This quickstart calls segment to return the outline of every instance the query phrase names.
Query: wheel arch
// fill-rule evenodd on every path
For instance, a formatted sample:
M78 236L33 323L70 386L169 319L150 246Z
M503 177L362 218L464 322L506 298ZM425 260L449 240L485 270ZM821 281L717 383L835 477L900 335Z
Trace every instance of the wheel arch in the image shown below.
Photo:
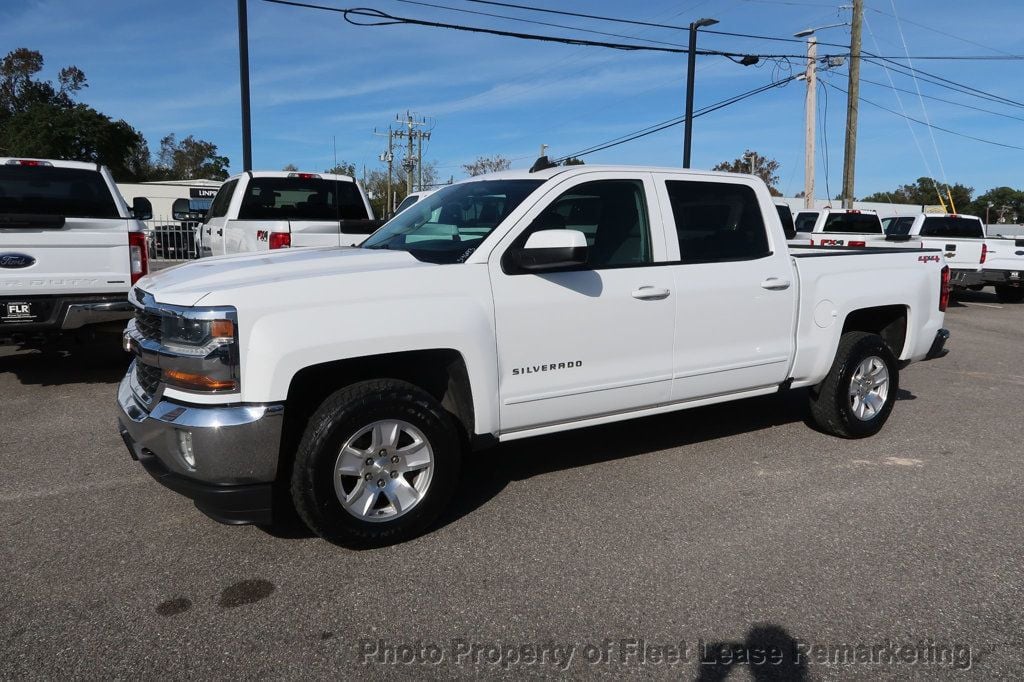
M897 359L902 358L906 350L907 334L910 313L907 305L884 305L863 308L851 311L846 316L840 335L853 331L858 331L876 334L880 335Z
M357 382L372 379L394 379L408 382L424 390L437 400L452 417L467 446L487 445L488 439L476 436L476 417L471 386L466 361L459 351L448 348L395 352L337 360L310 365L298 371L292 378L288 388L279 469L279 475L288 467L310 418L324 399L339 389Z

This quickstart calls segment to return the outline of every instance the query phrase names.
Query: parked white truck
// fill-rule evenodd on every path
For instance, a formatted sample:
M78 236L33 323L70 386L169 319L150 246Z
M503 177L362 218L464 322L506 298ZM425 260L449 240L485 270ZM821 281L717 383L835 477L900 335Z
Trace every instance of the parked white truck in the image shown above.
M318 246L344 246L358 244L383 223L374 219L372 208L362 187L350 176L323 173L258 171L245 173L228 178L218 191L199 231L200 256L207 256L264 251L293 247Z
M163 484L192 498L202 511L225 523L269 523L277 489L316 534L345 543L389 543L422 532L448 503L466 453L489 444L798 388L809 388L810 411L819 428L841 437L866 437L880 430L894 407L902 365L942 354L949 277L939 252L916 249L869 250L789 249L767 186L753 176L668 169L587 166L495 173L445 187L403 211L357 248L306 249L200 261L150 275L132 290L137 312L124 337L135 359L119 387L120 431L132 455Z
M127 298L130 286L147 272L147 248L142 220L151 217L151 207L147 199L137 198L131 209L126 205L107 169L94 163L42 159L0 158L0 344L34 345L59 335L91 333L106 325L117 334L134 311Z
M876 211L870 210L831 208L825 208L820 210L803 210L799 211L794 222L797 235L788 241L791 246L810 245L844 247L894 247L899 248L922 247L922 240L914 240L904 235L887 235Z
M907 238L921 241L925 247L941 249L951 269L951 285L959 289L976 287L983 284L982 268L987 258L987 249L983 222L978 217L966 215L921 213L916 215L892 216L882 220L887 235L893 238Z
M1017 303L1024 302L1024 237L1015 235L1005 236L999 233L1001 226L988 226L985 244L987 253L982 272L983 284L994 287L998 300L1005 303Z

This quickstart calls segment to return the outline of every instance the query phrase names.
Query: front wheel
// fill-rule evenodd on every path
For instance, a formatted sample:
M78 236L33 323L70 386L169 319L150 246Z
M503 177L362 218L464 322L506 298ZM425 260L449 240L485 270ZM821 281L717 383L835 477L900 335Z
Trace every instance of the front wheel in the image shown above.
M860 438L873 435L881 429L892 411L899 385L898 367L896 359L886 343L879 335L862 332L849 332L842 335L834 362L825 380L810 392L811 419L823 430L837 436L847 438Z
M997 285L995 288L997 300L1003 303L1019 303L1024 301L1024 286Z
M322 537L344 544L377 545L397 542L419 535L434 521L450 499L457 483L461 461L460 440L449 416L433 397L410 383L385 379L361 382L342 389L329 396L312 417L296 453L290 490L297 512L309 528Z

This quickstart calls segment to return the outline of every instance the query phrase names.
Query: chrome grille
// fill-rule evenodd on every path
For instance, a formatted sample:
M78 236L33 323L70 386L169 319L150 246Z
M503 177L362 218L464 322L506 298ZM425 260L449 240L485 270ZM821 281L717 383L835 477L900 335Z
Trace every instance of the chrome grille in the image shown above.
M136 328L139 334L145 339L154 341L158 343L161 341L161 317L157 314L141 310L137 310L135 316Z
M147 365L137 360L135 370L137 382L140 386L148 395L152 396L157 390L161 377L161 372L160 368Z

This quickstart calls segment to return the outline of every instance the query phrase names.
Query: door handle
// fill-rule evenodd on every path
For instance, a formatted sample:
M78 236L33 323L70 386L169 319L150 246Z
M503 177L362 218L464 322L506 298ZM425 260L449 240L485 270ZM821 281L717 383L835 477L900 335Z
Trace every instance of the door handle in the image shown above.
M792 283L788 280L773 277L769 277L761 283L761 287L768 290L784 290L789 288Z
M633 297L640 300L660 300L666 298L670 295L670 290L665 288L661 288L650 286L641 286L632 292Z
M206 230L206 234L209 235L211 234L211 228L207 228Z
M221 236L223 235L223 229L218 229L217 232L218 235Z

